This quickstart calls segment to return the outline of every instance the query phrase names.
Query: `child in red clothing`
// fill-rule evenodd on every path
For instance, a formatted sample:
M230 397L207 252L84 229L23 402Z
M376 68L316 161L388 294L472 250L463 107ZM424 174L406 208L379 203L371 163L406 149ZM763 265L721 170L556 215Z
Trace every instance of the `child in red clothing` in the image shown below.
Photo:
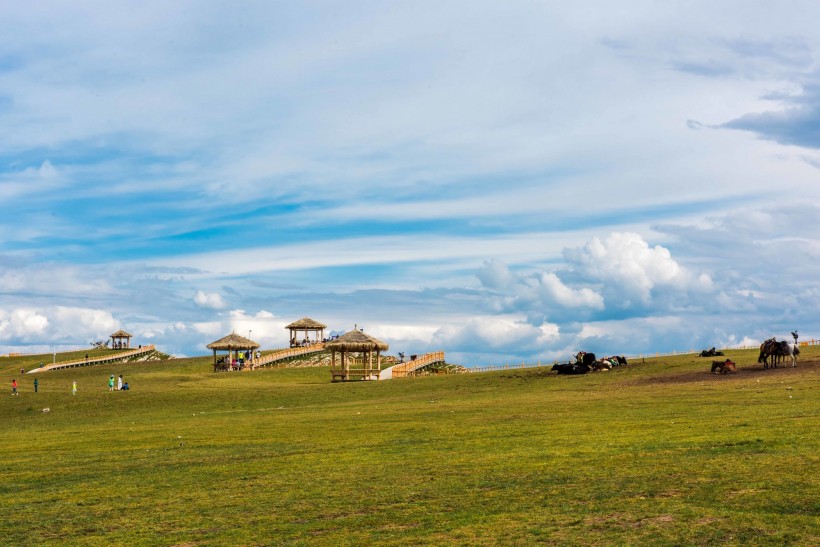
M13 379L12 382L12 395L19 395L19 393L17 391L17 384L16 379Z

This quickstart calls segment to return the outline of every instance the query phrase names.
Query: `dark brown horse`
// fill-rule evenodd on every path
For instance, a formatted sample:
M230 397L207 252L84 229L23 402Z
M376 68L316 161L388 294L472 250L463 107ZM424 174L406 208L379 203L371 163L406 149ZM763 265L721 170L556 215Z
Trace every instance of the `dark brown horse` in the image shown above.
M712 365L711 372L714 373L726 374L727 373L736 373L736 364L732 361L729 358L724 361L712 361Z
M774 359L778 350L778 343L774 337L763 342L760 347L760 353L757 362L759 363L763 363L764 369L769 368L768 357L772 356L772 366L775 366L775 361Z

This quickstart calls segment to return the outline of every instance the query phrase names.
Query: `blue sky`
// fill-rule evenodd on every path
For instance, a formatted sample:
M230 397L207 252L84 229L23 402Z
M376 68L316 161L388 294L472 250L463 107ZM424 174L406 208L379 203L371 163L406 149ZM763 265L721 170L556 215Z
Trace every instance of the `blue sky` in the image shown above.
M444 349L452 361L471 365L566 358L579 350L630 354L756 343L798 329L803 337L820 337L820 44L815 27L820 11L816 2L576 2L570 7L548 2L194 2L45 2L4 5L0 28L0 289L0 353L85 346L122 328L174 355L205 355L206 344L234 330L273 348L286 343L288 323L307 315L342 333L357 324L405 354Z

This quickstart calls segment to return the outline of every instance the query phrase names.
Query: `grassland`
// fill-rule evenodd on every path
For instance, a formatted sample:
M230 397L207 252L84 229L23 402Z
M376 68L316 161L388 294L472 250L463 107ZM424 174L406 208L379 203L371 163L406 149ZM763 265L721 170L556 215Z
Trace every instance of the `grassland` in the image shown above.
M737 375L709 375L709 360L691 356L651 359L604 373L564 378L542 369L331 385L327 368L300 368L214 374L208 358L81 368L40 374L40 393L33 394L32 377L18 372L49 357L0 358L0 377L7 388L0 402L4 424L0 454L0 541L7 544L69 543L74 545L381 544L681 544L820 544L818 380L820 347L806 349L799 367L764 371L749 350L728 353L739 363ZM107 392L108 374L123 374L133 389L129 392ZM12 376L20 383L21 396L10 397ZM70 394L75 379L80 392Z

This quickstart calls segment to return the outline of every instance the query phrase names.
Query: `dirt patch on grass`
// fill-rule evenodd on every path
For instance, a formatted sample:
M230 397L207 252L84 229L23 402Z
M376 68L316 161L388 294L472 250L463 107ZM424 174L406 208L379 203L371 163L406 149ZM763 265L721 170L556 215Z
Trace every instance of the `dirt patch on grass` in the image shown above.
M672 384L702 382L727 382L772 376L786 378L816 372L820 367L820 359L814 359L798 362L798 367L781 367L764 369L762 364L737 364L737 373L715 374L710 372L711 360L703 360L703 370L682 372L675 372L667 370L659 370L657 375L637 380L634 384Z

